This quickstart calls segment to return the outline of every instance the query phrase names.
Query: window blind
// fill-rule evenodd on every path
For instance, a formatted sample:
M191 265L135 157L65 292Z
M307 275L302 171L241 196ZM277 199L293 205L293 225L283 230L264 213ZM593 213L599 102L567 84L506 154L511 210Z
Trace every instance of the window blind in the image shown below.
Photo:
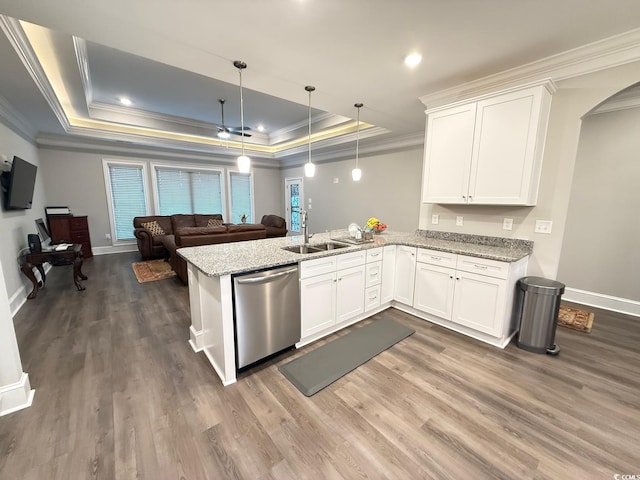
M117 165L111 164L109 170L113 213L115 228L115 240L133 240L133 218L137 216L145 216L147 213L147 209L144 186L144 178L142 166L135 166Z
M253 202L251 188L251 174L246 174L234 172L230 172L231 215L230 221L233 223L240 223L242 215L246 215L246 223L254 223L253 212Z
M207 213L223 213L223 205L221 187L221 176L219 172L211 171L198 171L163 168L156 168L157 180L158 207L160 215Z

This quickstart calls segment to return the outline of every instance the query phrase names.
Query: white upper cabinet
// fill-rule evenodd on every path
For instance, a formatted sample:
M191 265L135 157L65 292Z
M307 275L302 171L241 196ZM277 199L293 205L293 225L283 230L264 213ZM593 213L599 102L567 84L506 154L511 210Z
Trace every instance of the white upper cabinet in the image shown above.
M422 199L423 203L506 205L535 205L537 196L553 86L551 82L507 91L466 102L427 111L428 118L426 132Z

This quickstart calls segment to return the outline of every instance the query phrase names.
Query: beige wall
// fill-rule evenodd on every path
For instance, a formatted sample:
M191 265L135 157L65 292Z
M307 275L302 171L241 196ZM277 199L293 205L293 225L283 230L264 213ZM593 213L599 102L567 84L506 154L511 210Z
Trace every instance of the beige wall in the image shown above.
M612 95L637 82L640 77L640 61L563 81L557 82L558 90L553 96L537 205L533 207L446 206L422 204L420 212L420 227L427 229L527 239L534 241L534 251L529 263L529 274L556 279L571 189L573 173L578 147L582 118L586 113ZM537 219L553 221L552 233L548 235L534 233L534 226ZM504 217L514 218L513 231L502 230L502 221ZM464 227L455 227L455 218L458 214L464 216ZM440 215L440 225L431 225L431 216L434 212Z
M363 226L369 218L375 216L388 225L390 230L414 232L418 227L418 217L420 206L422 166L422 148L405 151L360 158L360 167L363 172L361 182L352 182L351 171L355 165L353 159L328 163L321 163L316 166L316 175L312 178L304 178L303 167L284 169L283 178L303 177L305 204L308 210L310 198L312 207L309 211L309 227L311 232L320 232L337 229L346 229L352 221Z
M640 241L640 187L640 108L588 116L583 122L567 217L567 222L558 272L558 280L573 288L632 300L640 301Z
M0 258L6 286L6 293L14 314L24 297L24 292L30 292L32 287L30 281L21 273L17 260L20 250L27 247L27 234L36 233L34 220L40 217L44 217L44 209L46 198L43 186L44 174L40 165L38 150L35 146L22 138L4 125L0 123L0 154L5 155L11 159L16 155L33 164L38 166L32 209L28 210L17 210L5 211L3 203L0 213Z
M46 179L44 185L50 204L69 206L75 215L87 215L88 217L92 247L111 247L111 240L106 239L106 234L110 232L110 227L107 196L104 181L102 159L128 160L126 158L115 155L43 149L40 152L42 167ZM279 169L254 168L254 188L256 221L259 222L263 214L272 213L282 215L283 210L281 173ZM211 166L214 164L190 161L187 163ZM142 160L133 156L130 160L137 161ZM156 159L148 158L143 160L151 162ZM167 164L167 159L161 161Z

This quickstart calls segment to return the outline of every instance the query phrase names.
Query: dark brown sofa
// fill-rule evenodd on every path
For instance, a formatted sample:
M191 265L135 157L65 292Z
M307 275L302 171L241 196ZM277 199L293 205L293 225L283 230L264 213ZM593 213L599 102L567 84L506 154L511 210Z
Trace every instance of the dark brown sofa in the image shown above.
M286 236L287 232L286 223L285 219L276 215L271 214L267 215L264 215L261 220L261 224L266 227L266 232L267 238L275 237L279 237Z

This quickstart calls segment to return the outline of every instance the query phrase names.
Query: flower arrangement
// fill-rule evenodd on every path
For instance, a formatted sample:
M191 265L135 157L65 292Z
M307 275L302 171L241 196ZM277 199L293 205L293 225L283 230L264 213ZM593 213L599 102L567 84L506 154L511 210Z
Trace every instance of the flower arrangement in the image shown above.
M385 230L387 229L387 225L383 223L378 219L374 217L372 217L367 221L366 228L368 231L372 231L375 233L381 233Z
M240 217L240 219L242 223L246 223L247 217L247 215L246 214L242 214Z

